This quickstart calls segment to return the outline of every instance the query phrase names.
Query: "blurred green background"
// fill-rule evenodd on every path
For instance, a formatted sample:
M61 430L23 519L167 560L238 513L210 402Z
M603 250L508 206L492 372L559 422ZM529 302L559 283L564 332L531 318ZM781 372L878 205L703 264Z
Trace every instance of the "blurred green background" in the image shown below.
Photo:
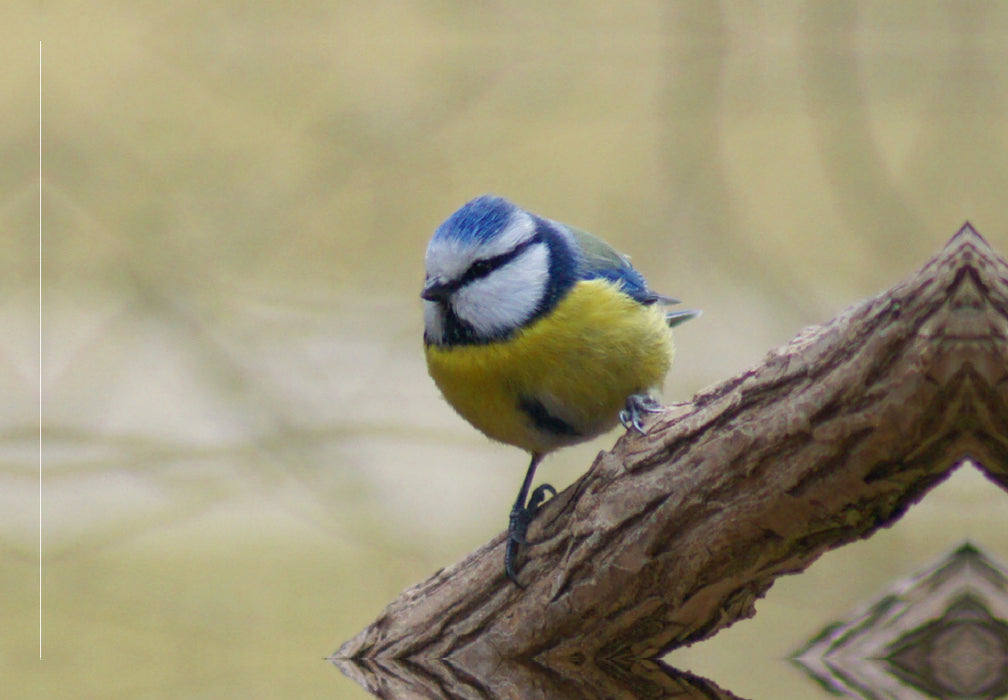
M438 2L166 3L103 1L7 4L3 10L0 217L5 243L0 254L0 620L0 670L5 696L124 698L367 697L323 660L401 591L499 533L528 460L517 449L491 444L451 412L428 379L422 357L419 289L425 243L437 224L471 196L494 191L544 215L597 232L630 254L654 287L706 312L678 333L680 352L664 394L676 401L742 370L803 328L887 288L922 265L967 219L1002 253L1008 252L1008 5L976 2ZM750 620L668 659L747 698L814 697L822 691L778 659L844 612L967 538L995 557L1008 557L1006 494L963 469L892 529L824 557L804 575L779 581ZM551 456L540 476L566 487L614 437ZM43 477L39 486L39 39L42 43L42 338ZM41 533L42 657L39 661L39 538Z

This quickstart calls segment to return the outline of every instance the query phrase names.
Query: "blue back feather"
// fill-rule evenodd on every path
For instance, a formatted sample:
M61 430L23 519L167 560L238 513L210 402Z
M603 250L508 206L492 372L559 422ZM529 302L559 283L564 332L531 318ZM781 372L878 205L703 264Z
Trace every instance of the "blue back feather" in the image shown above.
M642 304L650 304L660 300L661 296L650 290L644 277L635 269L628 265L624 267L603 267L585 268L582 272L582 279L604 279L618 284L625 293Z
M570 226L565 226L578 244L581 256L580 279L604 279L619 285L626 294L642 304L651 304L665 299L651 290L642 274L631 265L628 259L605 242L591 234Z

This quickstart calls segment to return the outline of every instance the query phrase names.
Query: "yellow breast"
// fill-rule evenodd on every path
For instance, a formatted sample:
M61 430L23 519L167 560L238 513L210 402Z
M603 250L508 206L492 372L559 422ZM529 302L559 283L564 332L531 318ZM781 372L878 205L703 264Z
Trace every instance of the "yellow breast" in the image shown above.
M448 402L475 427L492 438L534 452L544 452L593 437L613 427L628 395L645 392L661 383L672 362L674 349L671 332L659 306L642 306L606 280L579 281L552 311L504 341L481 345L467 345L448 347L426 346L428 371ZM541 406L562 430L549 429L529 414L529 406Z

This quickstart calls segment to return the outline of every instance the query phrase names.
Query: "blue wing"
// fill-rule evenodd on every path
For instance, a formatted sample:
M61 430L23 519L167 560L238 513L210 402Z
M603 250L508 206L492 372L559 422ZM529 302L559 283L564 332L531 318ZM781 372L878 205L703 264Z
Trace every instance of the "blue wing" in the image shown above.
M665 303L678 303L677 300L662 296L649 288L645 279L630 263L627 257L617 251L604 241L582 230L569 226L565 226L574 237L580 248L582 254L581 277L585 279L605 279L620 285L624 292L642 304Z
M679 300L661 295L649 288L645 279L630 263L628 258L617 251L604 241L582 230L565 225L566 229L573 235L581 250L582 262L580 273L581 279L605 279L619 284L624 292L644 305L659 303L664 305L677 304ZM700 310L688 310L670 311L666 313L666 320L669 326L673 327L701 315Z

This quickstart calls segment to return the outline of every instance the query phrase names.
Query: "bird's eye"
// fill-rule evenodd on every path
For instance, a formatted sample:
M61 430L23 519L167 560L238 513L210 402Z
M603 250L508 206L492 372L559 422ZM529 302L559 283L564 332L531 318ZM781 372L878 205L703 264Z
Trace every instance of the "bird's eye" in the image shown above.
M484 276L490 273L495 268L492 260L478 260L472 263L467 271L467 276L471 278L476 278Z

